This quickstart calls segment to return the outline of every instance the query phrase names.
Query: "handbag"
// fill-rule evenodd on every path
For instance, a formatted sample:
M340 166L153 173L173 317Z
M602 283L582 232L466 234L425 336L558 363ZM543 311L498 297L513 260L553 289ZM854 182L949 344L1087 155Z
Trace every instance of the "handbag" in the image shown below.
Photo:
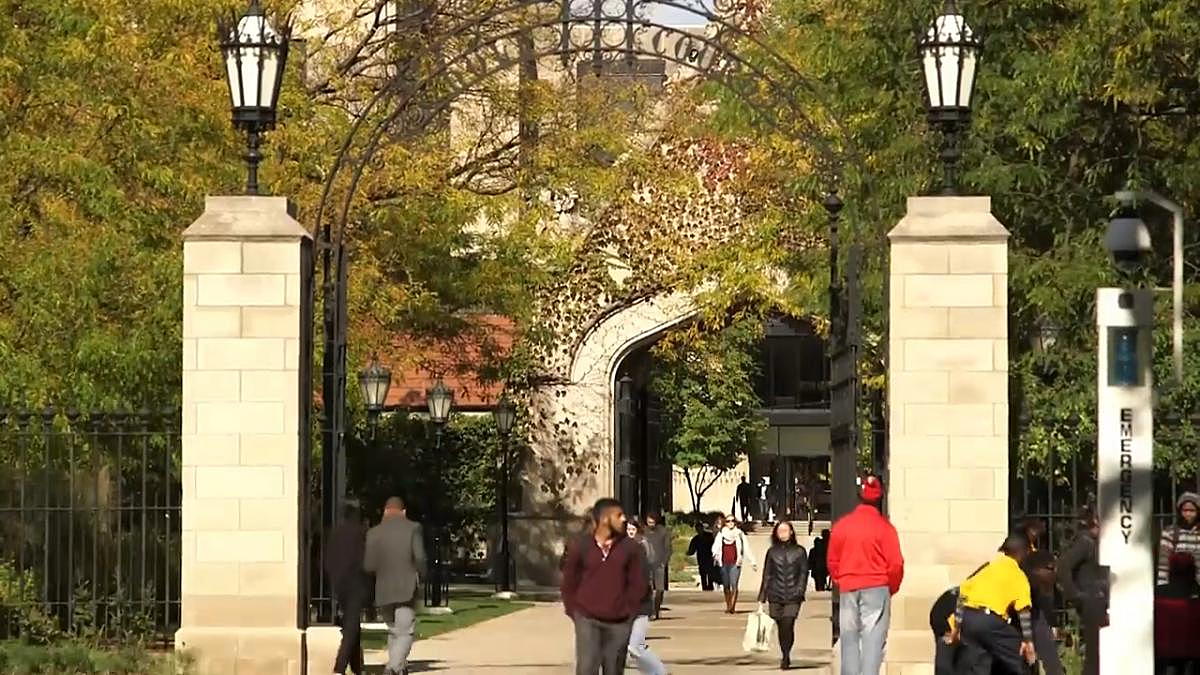
M743 650L747 652L765 652L771 650L771 636L776 627L774 621L764 610L761 604L757 610L748 615L746 629L743 639Z

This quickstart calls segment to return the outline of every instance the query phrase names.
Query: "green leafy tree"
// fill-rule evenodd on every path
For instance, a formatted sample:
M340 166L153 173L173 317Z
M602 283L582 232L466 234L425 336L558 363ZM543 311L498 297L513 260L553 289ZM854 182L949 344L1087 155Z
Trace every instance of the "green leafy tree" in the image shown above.
M762 404L755 390L758 373L757 347L762 336L762 321L745 315L723 327L709 328L696 324L669 334L653 348L654 364L651 377L651 390L660 400L663 446L670 461L683 472L688 484L693 510L699 512L702 496L725 472L734 468L760 442L767 425L760 412Z

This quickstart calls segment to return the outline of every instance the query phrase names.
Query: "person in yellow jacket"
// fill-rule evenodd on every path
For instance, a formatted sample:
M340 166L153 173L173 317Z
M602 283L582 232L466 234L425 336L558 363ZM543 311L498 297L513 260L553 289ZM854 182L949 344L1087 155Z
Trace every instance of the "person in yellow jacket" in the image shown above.
M961 675L988 675L993 672L1002 672L1011 675L1026 675L1027 665L1036 662L1031 615L1031 592L1028 578L1020 566L1029 552L1029 543L1022 535L1012 535L1006 539L1000 549L1001 554L960 584L954 623L951 629L951 640L961 641L961 649L957 659L957 672ZM1009 616L1017 617L1019 629L1009 623Z

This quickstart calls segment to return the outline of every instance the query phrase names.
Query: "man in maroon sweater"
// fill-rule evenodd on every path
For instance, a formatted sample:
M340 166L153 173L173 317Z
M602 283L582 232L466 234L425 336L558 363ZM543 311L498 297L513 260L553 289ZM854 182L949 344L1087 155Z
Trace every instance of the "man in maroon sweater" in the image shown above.
M576 675L619 675L623 674L632 624L638 608L648 589L640 546L625 536L625 515L619 501L606 498L598 501L592 509L593 530L570 544L562 571L561 595L566 613L574 621L576 641Z

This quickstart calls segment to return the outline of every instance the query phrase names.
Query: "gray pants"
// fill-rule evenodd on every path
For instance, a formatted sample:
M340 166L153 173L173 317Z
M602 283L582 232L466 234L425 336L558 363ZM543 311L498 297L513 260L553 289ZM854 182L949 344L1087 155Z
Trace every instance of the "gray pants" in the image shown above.
M632 629L632 621L613 623L600 621L577 614L574 618L576 645L576 675L583 675L622 675L625 667Z
M388 628L387 649L388 655L387 672L402 673L407 666L408 657L414 641L415 617L414 607L410 605L386 605L383 609L384 618Z
M841 645L841 675L878 675L881 669L890 621L890 590L886 587L874 587L847 592L839 592L839 641Z

